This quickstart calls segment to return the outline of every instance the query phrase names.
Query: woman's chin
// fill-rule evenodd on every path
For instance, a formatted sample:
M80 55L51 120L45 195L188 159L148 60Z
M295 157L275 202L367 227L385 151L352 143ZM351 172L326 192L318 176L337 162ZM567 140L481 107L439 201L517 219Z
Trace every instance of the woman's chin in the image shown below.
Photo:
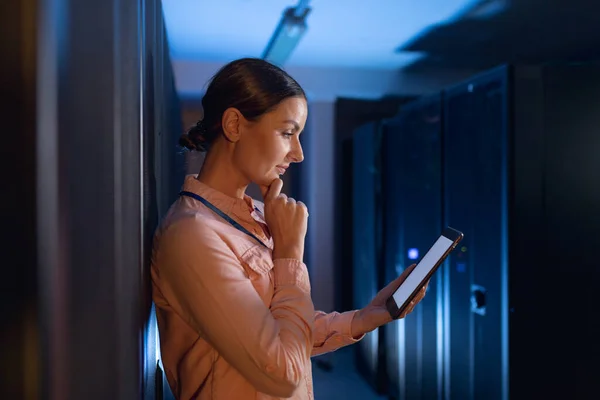
M271 171L271 172L256 180L255 181L256 184L260 186L266 186L268 187L275 179L280 178L279 174L275 171Z
M274 169L265 177L269 182L270 183L274 180L280 178L278 179L283 179L283 174L282 174L276 169Z

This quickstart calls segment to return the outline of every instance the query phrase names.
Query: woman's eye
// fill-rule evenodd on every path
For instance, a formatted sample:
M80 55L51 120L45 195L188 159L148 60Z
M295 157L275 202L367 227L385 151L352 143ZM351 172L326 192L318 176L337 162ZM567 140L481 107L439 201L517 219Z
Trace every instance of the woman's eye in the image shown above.
M294 134L295 133L289 132L284 132L283 135L287 137L292 137Z

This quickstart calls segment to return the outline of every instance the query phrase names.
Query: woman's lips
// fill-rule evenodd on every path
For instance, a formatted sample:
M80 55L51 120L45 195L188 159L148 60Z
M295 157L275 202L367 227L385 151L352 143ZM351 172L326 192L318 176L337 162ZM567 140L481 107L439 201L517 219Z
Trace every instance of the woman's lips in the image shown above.
M278 171L279 175L281 175L285 174L285 171L286 173L288 167L286 166L282 166L278 165L277 167L276 165L276 170Z

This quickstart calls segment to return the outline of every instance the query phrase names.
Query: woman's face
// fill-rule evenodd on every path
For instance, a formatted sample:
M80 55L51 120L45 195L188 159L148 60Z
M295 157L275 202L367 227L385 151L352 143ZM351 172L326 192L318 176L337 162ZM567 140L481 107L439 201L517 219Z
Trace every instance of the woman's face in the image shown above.
M302 147L299 139L307 120L307 104L305 99L301 97L292 97L284 100L272 111L262 116L257 121L245 121L241 127L241 134L235 148L233 160L237 167L246 177L250 181L259 185L268 186L274 179L284 174L288 166L292 163L302 162L304 157Z

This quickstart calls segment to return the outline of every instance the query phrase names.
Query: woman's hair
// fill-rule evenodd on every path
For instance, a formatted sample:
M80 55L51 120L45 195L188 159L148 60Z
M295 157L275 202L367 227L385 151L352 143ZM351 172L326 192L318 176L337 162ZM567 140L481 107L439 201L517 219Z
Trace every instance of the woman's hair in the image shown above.
M280 68L262 59L250 58L244 58L229 63L219 70L212 79L202 100L204 115L202 119L185 134L180 137L180 145L190 150L203 151L208 151L212 143L222 132L222 116L227 109L233 107L240 111L247 120L253 121L270 111L287 98L294 97L306 97L305 93L301 87L293 78Z

